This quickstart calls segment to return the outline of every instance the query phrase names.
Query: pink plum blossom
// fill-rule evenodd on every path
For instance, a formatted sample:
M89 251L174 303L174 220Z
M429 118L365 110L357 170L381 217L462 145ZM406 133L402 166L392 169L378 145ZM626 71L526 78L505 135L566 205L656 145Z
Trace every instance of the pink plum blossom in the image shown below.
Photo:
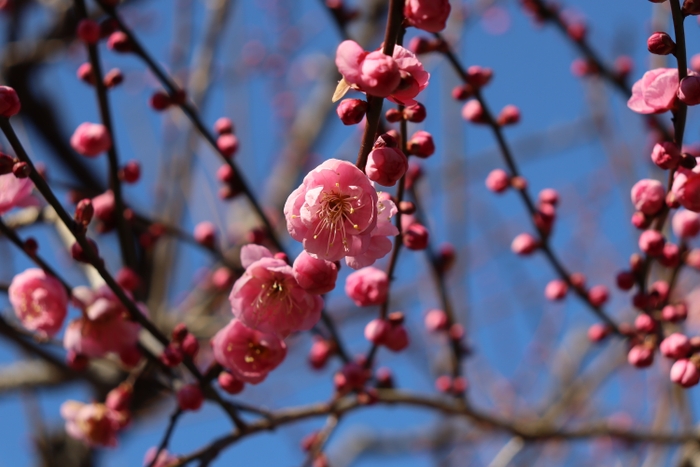
M651 179L644 179L637 182L631 189L631 198L636 210L641 212L646 215L652 215L659 211L664 204L665 200L665 191L661 182Z
M680 238L691 238L696 236L700 231L700 214L683 209L684 210L679 210L673 215L672 222L672 228L676 236Z
M652 161L659 167L666 170L669 169L675 169L678 165L681 159L681 153L677 146L671 142L665 142L661 143L657 143L654 147L651 156Z
M127 309L106 285L93 291L85 287L78 287L73 290L74 303L83 310L83 316L69 323L64 335L63 346L70 352L92 358L101 357L108 353L117 353L125 363L132 358L137 351L137 347L140 325L136 322L130 320ZM146 314L145 306L138 304L142 312Z
M338 69L348 84L370 95L381 97L388 97L399 85L401 81L401 76L397 62L393 58L386 55L381 51L367 52L357 43L350 40L345 40L338 47L335 61Z
M388 193L382 192L378 194L377 213L377 223L370 236L369 246L366 251L359 255L346 257L346 264L354 269L359 269L363 267L370 266L378 259L382 258L392 250L392 241L388 238L399 234L399 230L392 222L393 217L398 213L398 209Z
M20 320L25 328L32 331L37 331L48 336L53 336L59 331L67 314L68 294L60 281L54 277L47 275L43 270L36 268L31 268L15 276L8 290L10 302L14 309L16 315Z
M346 279L345 292L354 302L358 306L366 306L382 304L387 298L389 282L387 274L383 271L373 267L366 267L350 274Z
M4 175L0 175L0 214L7 212L16 207L22 207L35 204L35 200L31 195L33 184L29 178L17 178L14 174L10 173Z
M336 261L346 256L354 257L364 254L369 249L372 233L377 225L377 209L378 201L377 192L366 175L351 163L335 159L329 159L313 170L305 177L302 184L287 199L284 210L289 234L296 240L302 242L304 248L311 256L330 261Z
M674 105L676 98L676 94L679 88L678 72L677 68L658 68L646 72L641 79L634 84L632 90L632 95L627 104L630 109L638 113L645 114L663 113L671 109Z
M105 125L86 122L83 122L74 132L70 140L70 144L78 153L87 157L94 157L107 150L111 147L112 143L111 137Z
M700 212L700 164L691 170L680 167L675 174L674 180L671 191L675 199L680 205L693 212Z
M451 9L449 0L407 0L404 9L404 15L408 23L416 28L435 33L441 31L445 28L447 19L450 13Z
M230 371L238 380L253 384L258 384L266 378L267 374L281 364L285 357L287 352L286 344L275 335L266 333L250 328L238 320L234 318L229 324L215 335L212 340L213 355L216 361Z
M78 401L68 400L61 405L61 415L65 422L66 433L74 438L83 441L90 446L116 447L117 443L116 433L124 426L124 414L111 409L104 404L98 403L84 404Z
M391 94L388 98L392 102L403 105L408 106L416 104L415 97L428 86L430 75L424 68L422 64L413 52L398 45L395 45L393 53L393 57L399 67L401 80L399 86Z
M299 286L313 294L324 294L330 292L335 288L338 272L338 267L335 263L325 260L313 258L303 250L293 264L293 274Z
M281 259L275 258L263 247L255 245L245 245L242 250L242 262L247 271L235 282L229 298L234 315L246 325L263 332L277 335L284 338L293 332L311 329L319 320L324 301L317 295L311 294L301 287L295 278L293 268ZM258 260L252 252L257 252L260 256Z

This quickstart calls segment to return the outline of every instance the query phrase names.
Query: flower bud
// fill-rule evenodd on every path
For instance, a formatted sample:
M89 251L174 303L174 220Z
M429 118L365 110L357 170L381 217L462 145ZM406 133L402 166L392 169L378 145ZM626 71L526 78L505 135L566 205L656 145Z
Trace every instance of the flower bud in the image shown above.
M199 350L199 343L196 337L192 333L187 333L182 341L181 346L183 352L191 358L195 357Z
M637 182L631 189L631 200L636 210L646 215L653 215L663 207L665 200L665 189L661 182L651 179L644 179Z
M345 364L340 372L336 373L334 377L334 383L338 391L342 393L348 392L352 390L362 390L370 376L369 371L359 364L355 362L350 362Z
M381 345L383 344L391 326L389 322L385 320L381 319L374 319L367 324L364 331L364 335L367 340L377 345Z
M629 350L628 355L628 362L632 365L638 368L642 368L650 366L653 362L654 355L651 349L643 345L635 345Z
M89 257L78 242L75 242L71 247L71 255L74 260L85 263L90 263ZM97 245L93 240L88 238L87 240L94 250L95 254L99 254L98 250Z
M380 367L382 368L377 369L375 376L377 383L377 387L380 388L390 389L394 387L393 375L390 369L385 367Z
M700 0L685 0L682 7L682 12L684 16L693 15L700 15Z
M689 340L685 335L678 333L673 333L664 339L659 346L660 352L666 357L674 359L685 358L691 350Z
M591 342L599 342L601 341L610 334L610 328L606 325L597 323L590 326L588 330L587 336Z
M403 120L403 115L398 109L394 108L389 108L385 113L385 117L388 122L393 123L399 122Z
M462 117L467 121L474 123L486 123L486 118L484 110L480 102L475 99L473 99L466 102L462 109Z
M87 157L94 157L105 151L109 150L112 145L112 139L105 125L86 122L77 127L70 140L71 146L80 154Z
M216 236L216 228L213 223L205 221L198 223L195 227L193 236L196 242L205 247L211 249L215 248Z
M140 178L141 174L141 167L139 162L135 160L131 160L126 163L119 171L119 178L126 183L132 184L137 182Z
M116 411L125 411L129 409L133 393L133 386L128 383L123 383L110 391L107 395L105 405L110 408Z
M68 351L66 357L66 363L69 368L76 372L84 371L87 367L89 363L89 359L85 356L77 353L73 351Z
M492 191L496 193L501 193L505 191L510 185L510 177L504 170L500 169L493 169L489 174L486 179L485 183L487 188Z
M681 154L678 148L674 143L668 142L664 142L662 143L657 143L654 147L651 156L652 161L659 167L666 170L671 169L675 169L678 165L681 158Z
M233 134L234 130L233 122L229 118L225 117L221 117L215 122L214 127L215 132L220 135L227 134Z
M403 114L403 118L410 122L417 123L423 122L427 116L426 108L422 103L417 103L412 105L405 107Z
M86 198L81 200L77 203L76 210L74 216L75 220L80 224L87 226L90 222L94 214L94 210L91 199Z
M452 95L453 99L460 101L464 101L472 96L474 92L472 87L469 85L459 85L452 89Z
M685 388L688 388L697 385L700 380L700 373L695 363L687 359L680 359L673 364L670 371L670 379L675 383Z
M408 162L407 158L400 149L393 147L379 147L372 150L369 155L365 171L369 179L383 186L394 186L399 179L404 176L408 168Z
M336 264L326 260L314 258L303 250L293 263L293 270L294 276L299 286L311 293L320 295L330 292L335 288L338 272L338 268Z
M666 243L663 248L662 255L658 259L661 264L666 267L675 267L679 264L680 260L680 252L679 248L676 244L670 243Z
M196 411L200 409L204 401L204 396L199 386L195 384L189 384L182 387L177 393L177 399L180 409L187 410Z
M115 68L108 71L104 77L104 84L106 88L113 88L122 83L124 79L122 72L119 69Z
M116 31L109 35L107 42L107 47L111 50L121 53L126 53L132 50L133 46L127 34L122 31Z
M650 315L646 314L639 314L635 320L635 327L638 331L646 333L650 333L654 332L657 326L655 321Z
M417 131L407 143L408 153L425 159L435 153L435 146L431 133L424 131Z
M648 39L647 44L649 52L660 55L668 55L674 53L676 48L676 45L672 38L665 32L654 32Z
M233 395L241 393L243 391L245 384L243 381L237 379L229 372L224 371L219 374L218 378L218 382L221 388L227 393Z
M609 292L607 287L603 285L596 285L591 288L588 292L588 298L591 304L597 307L601 306L607 302L609 297Z
M428 331L433 332L443 331L447 330L449 322L447 314L442 310L434 309L429 311L426 315L425 320L425 326Z
M21 105L19 98L16 92L13 88L6 86L0 86L0 116L2 117L9 118L15 115L20 111Z
M157 91L150 97L149 104L154 110L158 111L162 111L170 107L173 103L169 95L163 91Z
M404 246L411 250L422 250L427 247L429 239L429 233L426 227L419 223L413 223L404 230L402 238Z
M520 121L521 115L518 107L514 105L506 105L501 111L497 119L497 123L502 126L510 125L518 123Z
M678 98L685 104L692 106L700 104L700 76L691 75L686 77L681 80L677 93Z
M215 289L219 290L223 290L227 288L232 284L233 280L233 273L228 267L222 266L215 270L211 277L211 282Z
M179 365L184 360L184 355L182 351L178 346L174 346L173 344L170 344L164 348L163 352L160 357L160 361L165 365L169 367L175 367Z
M665 242L665 239L660 232L653 230L646 230L640 235L639 242L639 249L651 256L661 256Z
M493 76L493 70L489 68L486 68L476 65L469 67L466 72L467 76L467 83L476 88L482 87L488 84L491 80Z
M523 233L515 237L511 245L511 248L514 253L521 255L528 255L535 251L539 246L539 242L531 235L527 233Z
M118 284L123 288L129 291L135 291L140 285L141 281L137 273L128 267L124 267L119 270L115 279Z
M316 338L311 348L308 356L308 360L311 366L315 369L321 369L325 367L330 357L334 352L334 347L331 342L321 338Z
M367 110L367 102L359 99L345 99L341 101L336 110L338 116L344 125L352 125L360 123L363 119Z
M16 178L21 179L28 178L31 172L31 168L26 162L18 161L13 164L12 168L12 172Z
M235 135L231 134L221 134L217 139L216 143L217 147L223 156L229 159L235 155L239 147L239 143L238 139Z
M100 27L98 23L91 19L84 19L79 22L77 27L76 34L79 39L85 43L90 45L95 44L99 41L100 37Z
M568 290L568 286L566 282L560 279L556 279L549 282L545 288L545 292L544 293L546 298L553 301L557 301L562 299L565 297Z

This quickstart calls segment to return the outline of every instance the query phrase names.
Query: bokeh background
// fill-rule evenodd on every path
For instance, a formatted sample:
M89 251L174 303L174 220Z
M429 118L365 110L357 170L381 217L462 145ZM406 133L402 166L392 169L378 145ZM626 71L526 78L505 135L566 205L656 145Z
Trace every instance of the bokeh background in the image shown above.
M606 420L626 426L676 429L696 423L697 389L679 391L667 379L669 364L659 359L649 370L637 370L625 364L625 346L617 339L591 347L584 334L596 318L573 296L555 304L544 299L543 289L555 274L542 255L521 259L509 251L513 236L532 229L521 201L513 192L495 196L483 186L487 173L504 165L489 129L464 122L450 92L459 82L449 65L438 53L421 57L431 74L430 86L419 98L428 108L428 119L409 130L428 129L436 139L437 153L421 163L426 173L418 188L434 247L449 241L457 250L457 263L448 276L449 294L473 352L464 365L474 405L506 415L544 414L556 401L562 402L556 420L571 427L584 420ZM495 77L484 93L494 111L513 103L521 109L523 121L505 132L533 194L550 186L562 195L552 245L570 270L585 273L589 284L605 284L613 291L606 310L620 322L634 318L628 294L615 289L615 276L636 249L637 234L630 223L629 188L641 177L661 177L650 162L650 141L644 120L626 108L627 97L597 77L579 78L570 70L577 53L571 42L551 25L536 25L515 0L452 2L453 12L445 33L465 64L492 67ZM321 0L131 0L121 5L119 11L152 55L187 89L209 127L221 115L233 119L241 145L236 161L270 215L280 223L283 203L307 171L329 157L355 160L362 128L342 126L330 101L338 76L332 59L341 36ZM68 138L80 122L100 120L94 90L76 78L76 68L87 59L83 45L73 40L71 0L12 0L0 16L2 80L16 87L28 110L13 121L32 158L45 164L50 184L70 209L69 190L107 185L107 157L87 161L69 153ZM124 188L126 202L145 215L191 232L195 224L206 219L218 225L224 250L242 242L258 223L246 200L220 201L215 173L221 162L178 109L157 114L147 102L160 85L136 57L111 52L101 43L103 69L121 68L125 83L109 92L120 160L137 159L142 165L142 181ZM402 407L373 407L348 414L327 444L331 466L487 466L510 439L428 411ZM91 387L81 381L31 384L11 379L37 362L11 343L0 339L0 466L41 465L34 446L41 433L62 429L58 406L66 399L88 401L96 397ZM203 338L230 318L225 292L214 293L206 285L209 272L216 265L211 256L185 241L166 238L151 253L159 272L152 278L148 305L156 322L188 321ZM405 311L412 345L399 355L380 350L377 364L391 368L400 387L434 394L434 378L447 372L447 345L422 329L424 313L440 304L424 254L405 250L400 258L390 309ZM675 66L675 60L651 59L645 44L650 31L671 29L667 6L639 0L566 0L562 8L589 25L588 39L607 65L623 54L633 58L632 81L652 66ZM312 371L306 362L312 336L305 333L291 338L288 359L262 384L247 389L235 399L272 409L330 399L335 360L323 371ZM510 465L676 465L683 455L680 450L599 441L535 444L519 451ZM296 466L304 461L299 441L324 423L315 418L249 438L225 451L213 465ZM96 451L95 466L140 466L146 449L158 444L176 402L166 394L122 433L118 449ZM184 415L169 445L173 453L189 453L230 430L230 422L215 405L206 404L201 411ZM363 328L377 310L355 308L341 290L349 268L343 268L338 289L327 297L327 309L337 320L343 338L353 355L366 351ZM21 235L39 239L41 253L74 285L87 284L90 278L74 262L51 220L20 228ZM346 2L361 12L348 31L370 50L382 43L386 1L362 0ZM0 282L9 283L14 274L32 266L6 241L0 241ZM121 267L115 233L94 234L111 272ZM685 22L689 57L700 50L700 29L693 16ZM679 298L692 292L698 280L696 271L683 270L676 293ZM698 112L691 107L686 132L687 143L700 143ZM0 309L9 321L13 318L5 294L0 294ZM301 246L287 236L281 221L282 240L296 254ZM561 395L574 383L580 397L562 400ZM689 327L700 325L692 300ZM61 346L48 345L48 350L63 358Z

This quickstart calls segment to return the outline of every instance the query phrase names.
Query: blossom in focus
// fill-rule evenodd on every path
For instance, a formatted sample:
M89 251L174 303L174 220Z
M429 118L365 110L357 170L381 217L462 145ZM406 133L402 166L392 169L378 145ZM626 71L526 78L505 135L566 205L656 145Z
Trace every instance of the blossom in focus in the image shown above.
M404 15L409 24L417 28L430 32L441 32L445 27L451 8L449 0L407 0L404 9Z
M641 114L649 114L662 113L671 109L674 105L679 87L678 70L675 68L658 68L646 72L641 79L634 84L632 90L632 94L627 104L630 109Z
M54 277L47 275L43 270L36 268L31 268L17 275L13 279L8 291L10 301L17 316L25 328L31 331L37 331L48 336L53 336L59 331L67 314L68 294L60 281Z
M288 230L292 238L301 242L307 253L316 258L335 261L347 256L358 256L366 252L370 246L372 233L377 224L377 192L366 175L351 163L335 159L329 159L313 170L305 177L302 184L287 199L284 210Z
M22 207L35 204L35 200L31 195L33 184L29 178L17 178L12 172L4 175L0 175L0 214L7 212L16 207Z
M281 364L286 356L287 350L286 345L279 337L250 328L237 319L233 319L230 323L216 334L212 339L212 346L214 357L218 363L227 369L239 380L252 384L258 384L266 378L267 374Z
M330 292L335 288L338 272L338 267L335 263L328 261L314 258L304 251L302 251L293 264L293 270L294 276L300 286L312 294L324 294Z
M70 322L65 332L63 344L65 349L76 354L91 358L97 358L109 353L117 353L125 364L133 363L133 359L138 353L137 343L140 325L136 322L130 320L127 309L108 287L105 285L93 291L85 287L78 287L73 290L74 303L83 310L83 316ZM138 304L142 312L146 314L145 306Z
M273 334L284 338L293 332L311 329L320 318L323 301L318 295L312 294L300 286L295 278L293 268L282 259L274 258L266 248L256 245L245 245L242 250L241 258L246 271L235 283L229 297L233 313L236 317L248 326L263 332Z
M98 446L115 447L117 443L116 433L124 426L125 417L123 413L113 410L101 403L84 404L78 401L68 400L61 405L61 417L65 420L65 429L69 436L83 441L90 446Z
M430 75L424 68L422 64L413 52L398 45L395 45L393 53L393 57L399 67L401 80L399 86L391 94L388 99L397 104L408 106L416 104L415 97L428 86Z

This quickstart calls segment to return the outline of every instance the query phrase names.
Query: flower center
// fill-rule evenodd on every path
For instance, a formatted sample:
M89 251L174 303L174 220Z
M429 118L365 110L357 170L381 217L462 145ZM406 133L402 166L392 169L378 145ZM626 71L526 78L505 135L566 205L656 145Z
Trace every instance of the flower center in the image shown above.
M244 358L245 362L251 364L255 364L256 360L265 359L268 349L258 343L254 342L248 342L248 350ZM252 365L255 367L258 365Z
M352 202L357 201L358 197L340 193L334 191L329 193L325 192L321 194L320 207L318 215L320 221L317 226L314 233L315 240L324 230L328 230L328 242L326 254L328 254L331 248L339 238L343 245L345 251L349 251L345 224L346 221L351 222L354 229L359 229L359 226L350 219L351 215L355 214L355 208ZM363 206L356 206L359 209Z

